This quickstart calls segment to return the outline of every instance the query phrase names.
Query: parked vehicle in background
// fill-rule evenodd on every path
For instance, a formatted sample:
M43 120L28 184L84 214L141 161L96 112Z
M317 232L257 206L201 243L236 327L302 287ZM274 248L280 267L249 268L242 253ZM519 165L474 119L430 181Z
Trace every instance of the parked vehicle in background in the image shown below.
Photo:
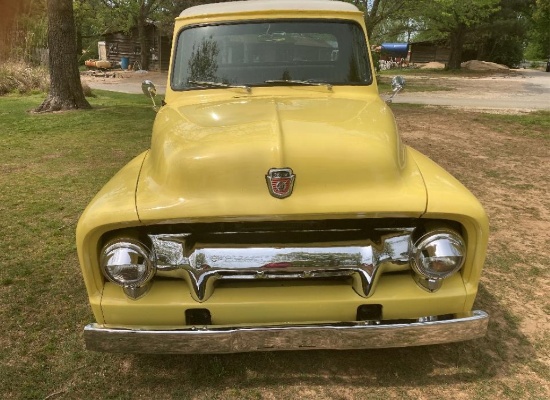
M230 2L192 7L182 12L175 25L173 53L166 95L155 121L150 149L140 154L107 183L83 213L77 228L77 245L82 272L96 322L85 327L86 347L95 351L169 353L220 353L299 349L339 349L393 347L453 342L484 336L489 315L473 308L488 241L488 220L482 207L470 192L434 162L401 142L391 109L378 95L362 13L352 3L318 0L304 2L263 0ZM143 91L154 98L154 85L146 81Z

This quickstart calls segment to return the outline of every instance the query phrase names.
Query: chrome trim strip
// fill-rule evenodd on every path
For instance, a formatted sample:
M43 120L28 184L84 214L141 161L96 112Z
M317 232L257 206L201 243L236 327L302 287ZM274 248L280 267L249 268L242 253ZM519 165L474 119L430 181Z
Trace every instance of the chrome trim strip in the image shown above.
M411 249L411 235L415 228L396 228L391 232L383 230L379 242L364 238L350 241L338 242L313 242L306 245L289 243L264 245L239 243L237 233L210 233L218 243L195 243L191 234L178 234L150 235L157 263L157 276L178 277L185 279L190 286L192 296L196 301L203 302L212 294L214 282L218 280L283 279L352 277L354 290L363 297L370 296L381 272L386 269L405 270L409 268L409 256ZM255 232L256 236L268 235L272 232ZM334 232L334 237L353 230ZM303 234L315 234L315 231L298 231Z
M323 349L360 349L401 347L447 343L479 338L486 334L489 317L485 311L477 310L451 319L438 321L425 317L418 320L428 322L397 323L349 322L326 324L230 327L196 327L178 330L137 330L104 328L97 324L91 324L85 327L84 334L87 349L95 351L130 353L163 353L196 354L213 353L217 354L262 351Z

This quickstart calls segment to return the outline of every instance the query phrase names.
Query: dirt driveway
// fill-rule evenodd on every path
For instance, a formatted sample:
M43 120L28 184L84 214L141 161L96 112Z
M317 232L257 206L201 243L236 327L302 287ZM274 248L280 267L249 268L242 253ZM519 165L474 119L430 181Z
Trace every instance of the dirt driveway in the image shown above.
M550 73L534 70L514 70L510 73L496 73L489 76L461 77L437 76L431 74L406 76L409 82L421 81L432 85L439 85L445 90L439 91L417 92L403 92L394 99L394 103L408 103L446 106L450 107L520 111L536 110L545 109L550 110ZM157 93L161 95L165 93L167 80L167 73L136 71L116 71L112 77L94 76L87 73L82 74L82 79L93 89L109 90L126 93L141 93L141 82L146 79L150 80L157 86Z
M431 85L438 85L451 90L424 92L407 92L406 90L395 98L394 103L408 103L445 106L464 108L489 109L503 109L523 111L530 110L550 110L550 74L542 71L524 69L526 70L514 70L510 73L496 73L489 76L463 77L436 77L432 75L420 76L409 76L405 78L411 82L420 81L427 82Z
M141 84L144 80L149 80L153 82L157 89L157 93L161 95L165 94L167 79L167 73L143 71L121 71L120 70L103 74L99 72L89 71L81 73L81 80L87 84L91 89L106 90L134 94L142 93Z

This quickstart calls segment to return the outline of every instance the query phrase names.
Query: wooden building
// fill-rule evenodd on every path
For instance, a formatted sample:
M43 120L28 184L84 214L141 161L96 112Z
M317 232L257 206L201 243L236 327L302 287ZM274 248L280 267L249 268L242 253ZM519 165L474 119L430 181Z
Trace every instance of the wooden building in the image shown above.
M141 47L137 28L133 28L129 33L121 32L123 31L108 33L104 35L107 60L113 63L120 63L124 57L128 59L130 68L133 68L136 62L140 62L141 58ZM162 34L160 30L153 24L147 24L146 29L147 40L150 51L149 69L154 70L167 71L169 67L171 47L171 38Z
M445 40L439 40L437 41L431 41L415 42L411 43L410 48L411 53L410 56L410 62L416 64L420 64L432 62L439 62L445 64L448 62L450 54L450 49Z

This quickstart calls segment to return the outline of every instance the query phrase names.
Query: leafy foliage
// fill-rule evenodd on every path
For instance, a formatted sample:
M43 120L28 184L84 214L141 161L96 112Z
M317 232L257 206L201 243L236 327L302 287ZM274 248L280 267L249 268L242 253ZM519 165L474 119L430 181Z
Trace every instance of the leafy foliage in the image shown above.
M397 36L402 32L410 31L412 26L413 20L411 19L412 11L415 5L419 1L411 0L349 0L348 2L352 3L365 12L365 20L369 37L374 42L379 42L384 38L391 36Z
M471 52L472 57L481 60L494 62L512 67L518 65L523 58L523 50L529 24L529 16L534 0L500 0L500 10L490 17L491 18L480 24L478 28L472 33L468 39L468 47L473 50Z
M421 15L427 29L443 35L449 39L451 49L448 64L448 69L460 69L460 64L462 60L462 54L467 34L472 31L498 10L500 1L498 0L465 0L458 2L451 0L434 0L426 2L418 2L417 9L418 15Z
M550 1L546 0L536 0L536 2L532 9L532 28L530 32L529 44L527 48L527 57L535 59L550 58Z
M422 13L428 23L428 28L444 32L451 32L457 25L462 24L468 27L472 27L482 22L488 17L499 9L499 0L463 0L459 2L452 0L431 0L433 1L417 3L422 7Z
M368 32L372 43L435 39L446 39L454 49L455 59L464 49L469 57L511 65L516 65L524 56L525 47L527 57L541 59L550 55L550 2L545 0L345 0L354 4L364 11ZM195 5L214 2L216 0L73 0L79 53L86 52L80 59L96 58L97 42L106 32L123 31L127 32L146 23L153 23L169 36L172 31L174 18L184 9ZM0 12L0 57L39 63L40 55L36 49L47 48L46 0L23 0L10 3ZM141 64L145 68L147 64L149 47L141 45L144 59Z
M468 0L464 1L440 0L431 1L423 0L411 1L365 0L350 1L366 11L365 17L371 39L374 43L403 41L402 42L445 39L452 49L453 60L449 60L449 65L459 69L460 62L469 59L492 61L512 66L518 64L521 60L532 7L536 0ZM464 50L466 55L461 55Z
M146 39L145 28L147 24L154 24L167 35L171 35L175 17L184 9L197 4L210 3L215 1L185 0L75 0L74 4L78 30L82 37L92 39L83 44L84 50L91 52L95 51L97 41L104 33L122 31L128 33L133 29L137 28L140 43L141 55L141 65L143 69L148 69L150 48Z

